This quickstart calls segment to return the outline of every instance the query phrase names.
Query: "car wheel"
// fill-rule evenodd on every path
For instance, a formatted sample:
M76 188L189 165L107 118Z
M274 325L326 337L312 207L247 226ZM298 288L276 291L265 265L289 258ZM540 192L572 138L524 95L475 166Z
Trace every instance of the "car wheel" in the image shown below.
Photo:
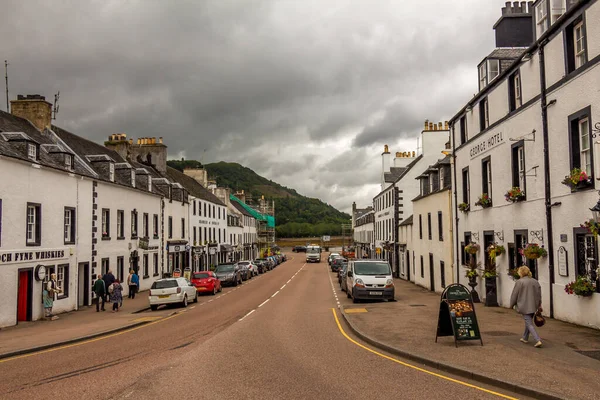
M237 286L238 285L238 281L237 278L236 278L233 284L233 286Z
M184 295L184 299L183 300L182 305L184 308L188 306L188 302L187 295Z
M219 290L217 291L222 292L222 285L219 285Z
M352 294L352 299L353 303L358 303L359 301L355 296L354 292L354 288Z
M216 295L218 291L216 285L213 287L213 291L212 294L215 295Z
M196 291L195 297L193 301L194 303L198 303L198 294Z
M151 305L150 307L152 311L156 311L158 309L158 305Z

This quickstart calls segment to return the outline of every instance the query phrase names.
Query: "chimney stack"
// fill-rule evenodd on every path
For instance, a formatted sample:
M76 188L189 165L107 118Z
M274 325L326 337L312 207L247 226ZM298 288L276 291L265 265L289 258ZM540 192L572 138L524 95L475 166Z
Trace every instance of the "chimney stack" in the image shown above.
M37 94L24 96L22 95L17 95L17 100L10 101L11 107L11 114L25 119L32 123L38 130L42 131L51 127L52 115L52 104L46 101L44 96Z
M507 1L501 11L501 16L493 27L495 32L497 48L510 47L528 47L532 44L534 40L532 27L533 23L532 2L516 1L513 2Z

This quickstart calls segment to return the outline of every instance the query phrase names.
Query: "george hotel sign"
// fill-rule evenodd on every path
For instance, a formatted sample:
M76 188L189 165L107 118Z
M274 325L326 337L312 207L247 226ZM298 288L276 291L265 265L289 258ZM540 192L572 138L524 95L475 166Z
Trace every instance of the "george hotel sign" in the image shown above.
M480 141L470 148L470 158L473 159L504 143L504 137L502 132L499 132L486 139Z
M68 249L60 249L32 250L26 249L28 250L17 250L0 252L0 265L18 263L48 261L58 260L68 258L69 254Z

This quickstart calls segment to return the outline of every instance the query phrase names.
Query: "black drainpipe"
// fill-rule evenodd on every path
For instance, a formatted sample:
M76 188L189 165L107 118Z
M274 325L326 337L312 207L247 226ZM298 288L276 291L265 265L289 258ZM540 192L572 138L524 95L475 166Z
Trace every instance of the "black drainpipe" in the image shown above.
M539 59L540 75L541 97L542 132L543 138L544 165L545 177L545 197L546 219L548 242L548 252L550 285L549 289L550 299L550 317L553 318L554 314L553 286L554 282L554 255L553 232L551 196L550 181L549 158L549 137L548 130L547 109L546 84L545 70L544 47L547 41L545 41L539 44Z
M456 270L456 283L460 283L460 250L458 233L459 219L458 215L457 188L456 159L455 131L454 124L452 127L452 163L453 177L454 181L453 190L455 206L454 212L455 216L455 230L454 234L456 251L455 252L455 261L454 259Z

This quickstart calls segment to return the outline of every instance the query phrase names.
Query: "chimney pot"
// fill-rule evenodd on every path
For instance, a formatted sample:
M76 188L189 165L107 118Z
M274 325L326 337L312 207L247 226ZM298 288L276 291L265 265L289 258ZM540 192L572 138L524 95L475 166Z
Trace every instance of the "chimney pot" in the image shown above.
M432 131L433 129L433 123L429 123L429 130Z
M442 130L442 122L439 122L438 125L438 130Z
M141 139L138 138L136 142L137 145L140 145L141 143Z
M428 122L430 121L426 120L425 121L424 126L424 130L427 130L428 128Z
M415 155L415 151L412 152L412 156L414 159Z
M445 126L445 130L449 130L449 121L445 121L445 125L443 126Z
M159 137L159 143L162 144L163 144L163 138L161 137Z
M133 138L130 138L129 140L129 144L132 145L133 145Z
M522 14L523 13L527 13L527 2L525 1L521 1L520 6Z

